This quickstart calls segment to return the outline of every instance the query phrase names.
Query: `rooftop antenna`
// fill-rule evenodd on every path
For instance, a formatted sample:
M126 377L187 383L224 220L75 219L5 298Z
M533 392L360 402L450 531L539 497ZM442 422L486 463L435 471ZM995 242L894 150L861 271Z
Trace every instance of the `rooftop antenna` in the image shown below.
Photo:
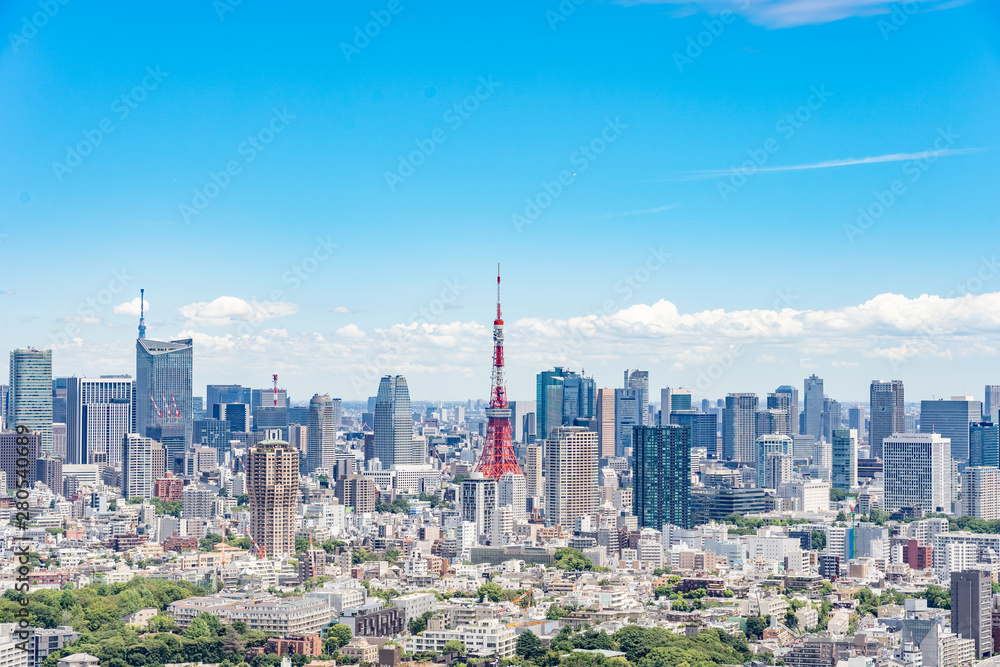
M146 339L146 327L144 323L144 289L140 289L140 319L138 329L139 339Z

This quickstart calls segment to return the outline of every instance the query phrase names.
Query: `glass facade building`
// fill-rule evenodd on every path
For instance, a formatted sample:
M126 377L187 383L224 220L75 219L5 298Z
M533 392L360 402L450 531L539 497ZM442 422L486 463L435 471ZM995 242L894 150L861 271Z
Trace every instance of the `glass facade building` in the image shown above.
M39 433L41 450L40 455L52 453L53 394L52 361L52 351L27 348L13 350L10 355L7 421L8 429L15 429L21 425L29 427L31 431Z
M538 438L547 438L551 430L560 426L572 425L575 419L596 417L597 390L595 381L561 367L556 367L551 371L545 371L536 375L536 433Z
M381 378L374 407L374 456L379 459L384 470L399 464L424 464L423 453L414 442L413 433L413 419L407 383L403 375L391 376L387 375Z
M138 338L136 345L135 405L136 431L146 437L157 437L167 449L168 470L177 456L183 457L185 450L193 440L193 340L158 341Z
M969 466L988 466L1000 468L1000 425L987 421L970 423L969 446Z
M645 426L633 426L634 456L634 490L633 513L638 519L639 526L661 530L665 523L687 528L691 527L691 485L690 432L687 427L677 425Z

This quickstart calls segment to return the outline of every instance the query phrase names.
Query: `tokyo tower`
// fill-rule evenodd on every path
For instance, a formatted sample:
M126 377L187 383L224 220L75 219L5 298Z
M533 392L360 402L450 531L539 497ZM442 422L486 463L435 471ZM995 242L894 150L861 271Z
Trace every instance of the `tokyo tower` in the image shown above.
M506 393L504 375L503 326L500 302L500 277L498 264L497 291L497 308L493 331L494 346L492 380L492 388L489 407L486 411L488 426L483 452L475 470L490 478L497 479L506 472L523 475L514 453L511 438L510 413Z

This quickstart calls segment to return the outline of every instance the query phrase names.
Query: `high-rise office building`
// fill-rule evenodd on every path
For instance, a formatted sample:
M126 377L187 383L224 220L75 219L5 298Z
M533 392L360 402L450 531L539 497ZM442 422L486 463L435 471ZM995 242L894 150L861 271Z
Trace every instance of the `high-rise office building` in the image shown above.
M38 431L18 434L16 430L0 431L0 470L3 474L5 485L0 490L14 491L23 480L23 459L27 460L28 483L33 483L38 480L38 467L37 462L40 457L41 435ZM27 456L22 455L26 447Z
M951 455L956 461L967 462L969 458L969 446L970 424L982 421L982 403L967 396L954 396L949 400L921 400L920 433L938 433L951 440Z
M68 377L54 377L52 383L52 399L53 423L66 423L66 408L67 386Z
M7 423L8 395L8 385L4 384L0 384L0 430L4 430L8 428Z
M884 439L894 434L906 432L904 406L904 387L902 381L897 380L889 381L872 380L870 388L869 433L869 443L872 458L882 458L883 454L882 444Z
M633 446L633 426L642 425L641 402L639 391L633 387L623 389L615 389L615 456L626 456Z
M996 422L984 421L970 424L969 447L969 466L990 466L996 468L1000 467L1000 425Z
M784 435L763 435L755 439L755 455L752 461L756 474L756 484L757 488L767 488L766 483L765 474L767 458L770 453L777 453L789 455L792 449L792 440L790 436Z
M763 488L772 489L777 489L780 484L790 481L792 477L792 456L779 452L769 452L765 458L763 468L764 475Z
M239 403L250 405L252 394L250 388L235 384L226 385L217 384L213 385L207 385L206 394L205 410L211 415L213 410L213 406L222 403Z
M122 449L125 436L132 432L133 415L132 410L134 386L130 375L93 378L69 377L67 383L67 464L92 464L90 452L104 453L108 465L115 467L122 465Z
M250 432L252 428L252 420L249 405L241 403L222 403L213 405L213 409L212 418L219 419L227 422L231 431L237 433Z
M251 514L249 532L266 557L286 557L295 553L296 514L299 485L299 452L285 441L264 441L250 448L246 458L247 472L246 476Z
M849 493L858 486L858 459L857 455L858 437L856 429L834 429L831 438L831 479L832 487Z
M413 420L407 383L405 377L401 375L394 376L386 375L381 378L374 408L374 454L381 462L384 470L400 464L424 464L424 455L419 442L415 442L413 436Z
M584 427L559 427L550 432L550 438L545 440L545 455L544 459L546 496L545 508L547 525L559 525L571 529L578 517L592 513L596 506L598 482L597 475L597 434Z
M43 456L37 460L37 469L38 481L43 483L56 493L61 493L63 488L62 459L52 456Z
M842 428L842 413L840 403L827 397L824 397L823 405L822 422L823 437L829 442L832 441L832 431Z
M710 458L717 458L718 422L718 416L714 414L694 412L671 412L670 417L670 423L682 426L689 429L690 444L692 448L704 448Z
M310 401L307 429L307 437L306 472L311 473L320 468L326 469L330 474L333 470L334 462L336 456L336 446L337 430L335 420L335 412L333 402L329 395L323 395L315 394Z
M26 426L33 432L38 432L40 437L41 454L49 454L52 450L52 351L28 348L13 350L10 355L8 402L8 427L13 430L20 426Z
M167 449L168 468L173 467L171 462L182 456L193 439L193 340L158 341L141 338L136 342L135 409L136 432L145 437L153 437L164 444Z
M982 420L996 423L1000 422L1000 418L998 418L998 412L1000 412L1000 385L985 385L984 399L982 407Z
M847 428L856 430L858 435L858 442L860 443L865 437L865 412L863 407L851 407L848 411L848 423Z
M561 425L572 425L575 419L595 417L597 394L595 381L561 367L556 367L551 371L545 371L536 375L536 431L539 438L547 438L549 431Z
M543 476L543 447L540 441L527 446L525 459L526 463L524 471L526 478L526 492L528 497L541 497L544 495Z
M607 388L597 390L596 411L596 419L598 439L599 456L603 458L616 455L616 444L615 393L613 389Z
M649 372L635 369L624 370L624 388L629 388L636 389L638 393L638 400L640 416L641 419L640 424L645 426L650 425L649 410Z
M799 394L798 389L790 385L781 385L775 391L776 394L787 394L789 407L790 434L795 435L799 433Z
M152 451L154 443L153 439L132 433L126 435L123 440L122 463L122 494L125 499L137 497L147 499L152 497L154 480L153 471Z
M725 400L725 410L723 414L722 442L723 452L723 459L748 463L755 462L756 418L758 403L758 395L751 393L729 393Z
M669 424L669 416L670 412L691 411L696 407L693 402L692 390L687 388L672 388L668 387L661 390L661 413L667 417L660 417L664 425Z
M895 434L883 440L884 505L886 511L894 512L904 507L917 507L925 513L950 513L952 493L952 463L950 440L936 433Z
M509 407L511 412L510 417L511 437L513 444L525 442L522 437L524 432L524 419L527 414L534 414L536 411L536 401L509 401Z
M824 397L823 380L814 374L804 380L804 434L812 435L818 440L823 437L822 425L823 401Z
M771 408L764 410L757 410L755 420L755 438L764 435L791 435L788 429L788 416L786 411L782 409Z
M232 431L229 421L213 418L195 420L193 438L195 443L212 448L217 451L217 461L220 465L224 463L227 453L231 452Z
M793 418L792 399L792 394L784 392L776 392L767 394L766 403L767 410L775 410L783 412L784 416L784 423L782 428L778 428L772 432L792 436L797 430L793 425L793 419L797 420L797 409L794 410L794 416ZM765 433L758 433L759 436Z
M1000 469L990 466L969 466L962 471L962 515L985 520L993 520L1000 519L1000 506L998 496L1000 492Z
M462 480L460 491L461 521L466 522L473 522L476 526L477 535L489 534L494 516L497 510L498 481L477 472L472 472L469 478Z
M690 503L691 469L689 431L686 427L675 425L657 426L634 426L634 490L633 513L638 519L639 526L661 530L665 523L687 528L691 527L691 507Z
M528 520L527 508L527 493L526 476L515 472L504 472L497 481L497 508L511 506L514 520Z
M975 570L955 571L951 573L951 631L966 639L973 639L975 643L975 659L987 658L993 654L994 641L992 635L992 577L988 570Z

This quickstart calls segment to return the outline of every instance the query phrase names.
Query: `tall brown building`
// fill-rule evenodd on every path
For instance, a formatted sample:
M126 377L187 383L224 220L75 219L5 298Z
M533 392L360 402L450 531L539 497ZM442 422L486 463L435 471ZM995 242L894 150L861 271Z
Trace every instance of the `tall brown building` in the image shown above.
M294 555L295 545L296 511L299 488L299 452L286 441L264 441L250 448L247 457L247 488L251 512L250 533L266 557Z
M360 514L375 512L376 493L374 480L361 475L349 475L336 481L335 493L343 505L353 507L355 513Z

